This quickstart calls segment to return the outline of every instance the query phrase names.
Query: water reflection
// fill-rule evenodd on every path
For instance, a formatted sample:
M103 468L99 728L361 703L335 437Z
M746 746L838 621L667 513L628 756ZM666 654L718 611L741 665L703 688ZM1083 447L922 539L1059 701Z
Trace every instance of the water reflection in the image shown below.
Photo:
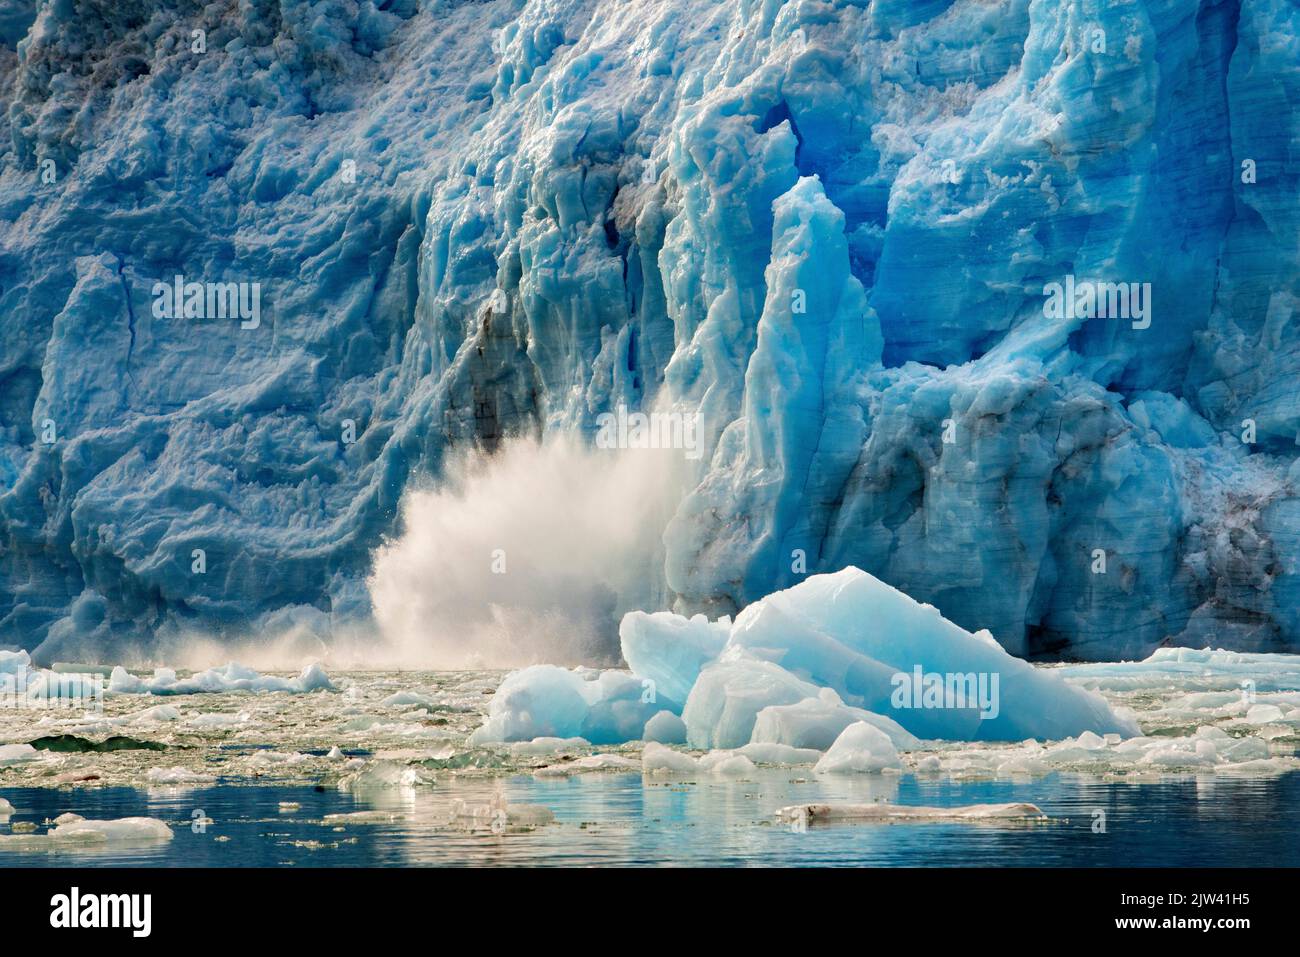
M263 866L486 865L699 865L1036 866L1300 866L1300 773L1268 778L1183 777L1137 783L1061 773L1034 780L955 781L931 776L863 775L815 776L805 769L762 769L749 780L655 780L633 773L594 773L563 778L446 779L431 787L389 787L355 793L296 786L221 786L143 791L127 788L71 790L5 789L0 793L18 809L0 834L9 834L14 822L41 823L69 810L96 820L145 815L168 821L176 838L162 846L0 850L0 866L97 865ZM1046 824L973 823L841 824L795 828L772 820L776 808L795 803L874 801L937 806L1026 801L1038 804L1052 819ZM492 808L541 805L554 814L554 823L529 828L499 821Z

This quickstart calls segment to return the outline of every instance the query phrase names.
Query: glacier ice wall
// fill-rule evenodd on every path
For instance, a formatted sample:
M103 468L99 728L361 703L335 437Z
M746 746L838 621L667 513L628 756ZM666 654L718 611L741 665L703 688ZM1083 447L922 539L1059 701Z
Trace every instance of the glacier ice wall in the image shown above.
M0 641L48 660L90 647L110 658L181 633L322 635L368 617L371 553L400 527L403 492L438 479L454 449L494 450L505 436L594 436L598 416L621 405L701 412L706 450L664 535L663 563L647 568L679 611L727 614L805 574L855 564L1024 656L1136 657L1162 642L1279 650L1300 645L1300 329L1300 8L1291 0L934 0L385 0L195 2L19 0L0 12ZM1150 284L1149 322L1048 317L1043 288L1067 281ZM261 319L159 317L156 286L186 281L258 283Z

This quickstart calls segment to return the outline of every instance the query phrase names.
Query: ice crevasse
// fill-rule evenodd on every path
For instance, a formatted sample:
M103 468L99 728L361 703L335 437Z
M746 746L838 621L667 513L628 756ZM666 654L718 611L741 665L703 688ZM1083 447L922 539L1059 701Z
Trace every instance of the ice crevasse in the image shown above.
M647 574L675 613L732 616L808 574L858 567L1022 657L1144 658L1161 643L1279 653L1300 643L1300 205L1300 8L1291 0L1006 1L427 0L247 3L188 7L160 0L17 3L0 20L0 647L30 651L36 661L124 659L186 632L245 638L298 628L324 640L373 613L366 580L375 546L400 530L403 494L443 475L451 454L521 435L593 439L599 416L621 406L700 413L704 447ZM799 646L773 650L757 613L735 618L721 661L704 631L659 665L658 692L695 716L727 668L793 699L809 685L833 688L846 708L869 708L889 647L861 647L833 622L804 617ZM155 289L185 282L259 284L258 320L160 316ZM1044 289L1073 281L1133 284L1145 302L1141 321L1045 310ZM631 687L601 694L620 723L641 706ZM565 691L576 715L591 688Z
M474 743L529 740L536 737L582 737L596 745L657 737L643 732L649 722L662 723L663 710L682 716L688 745L698 749L734 749L757 743L826 751L830 770L867 756L888 765L892 751L917 747L922 739L981 741L1059 740L1084 734L1133 736L1140 732L1132 713L1111 707L1098 693L1081 688L1009 654L986 631L972 634L867 573L853 567L819 576L751 604L732 622L635 612L624 617L620 639L632 672L535 666L512 673L493 696L486 723L471 737ZM701 659L701 647L712 647L713 657ZM670 689L677 699L660 696L660 688ZM709 644L717 634L726 634L723 643Z

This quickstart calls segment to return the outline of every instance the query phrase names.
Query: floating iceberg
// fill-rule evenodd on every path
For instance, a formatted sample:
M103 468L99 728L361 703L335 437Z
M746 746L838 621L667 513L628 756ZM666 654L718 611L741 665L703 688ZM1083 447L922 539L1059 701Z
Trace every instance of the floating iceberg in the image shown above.
M489 706L488 719L470 738L470 744L527 741L538 737L583 738L593 744L619 743L640 738L647 722L663 708L655 702L652 685L628 673L613 670L565 669L548 665L539 665L511 673L496 691Z
M856 567L817 577L749 605L734 621L709 622L664 613L627 615L622 631L633 673L536 666L510 675L491 702L488 721L473 735L474 742L525 740L542 735L581 736L597 744L646 737L646 722L665 710L651 701L663 687L685 698L681 713L688 744L697 749L736 749L752 742L827 749L850 725L867 724L895 748L917 748L920 739L1007 741L1068 738L1084 732L1134 736L1140 731L1132 716L1114 711L1098 693L1068 684L1059 673L1014 658L985 632L971 634L943 618L935 608L917 602ZM670 723L674 701L662 702L671 716L657 719L663 727ZM702 657L708 648L718 649L712 661Z
M50 831L47 836L50 841L60 844L138 843L147 843L173 840L174 835L171 829L165 822L146 817L133 817L113 820L78 820L60 824Z
M178 786L183 785L208 785L216 782L216 776L193 771L180 767L154 767L149 769L145 779L152 785Z
M846 727L813 769L820 773L851 773L874 772L902 768L898 753L888 736L878 728L866 722L858 722Z
M656 714L646 723L642 736L643 741L665 744L685 744L687 739L687 728L685 722L677 715L667 710L662 710Z
M642 768L644 773L651 775L674 774L694 774L699 772L699 763L695 757L654 742L648 742L642 752Z
M1116 691L1130 691L1179 685L1191 690L1239 689L1251 692L1277 692L1300 691L1300 656L1289 654L1249 653L1207 648L1201 649L1169 647L1156 649L1147 659L1135 662L1120 662L1062 666L1061 671L1073 681L1093 687Z
M780 723L798 724L796 714L840 713L821 691L829 688L847 705L888 719L919 738L970 740L1060 739L1088 730L1133 735L1139 730L1130 716L1115 713L1100 695L1068 684L1057 674L1012 657L986 633L971 634L946 620L931 606L923 605L857 568L848 568L834 574L812 576L799 585L751 604L735 619L725 652L699 672L683 712L692 746L736 747L748 740L786 740ZM639 659L652 659L661 674L674 668L676 654L654 660L655 645L641 626ZM759 713L767 707L790 709L771 713L756 730Z

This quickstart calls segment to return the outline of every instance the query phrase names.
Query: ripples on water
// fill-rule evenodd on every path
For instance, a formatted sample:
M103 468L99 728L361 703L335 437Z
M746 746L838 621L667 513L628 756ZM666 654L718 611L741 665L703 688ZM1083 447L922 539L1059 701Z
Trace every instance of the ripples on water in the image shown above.
M496 795L499 782L469 779L430 789L397 789L364 795L299 786L233 786L153 791L119 787L75 790L11 789L0 791L18 810L11 822L40 822L69 810L94 819L152 815L171 823L176 839L163 845L43 852L0 851L0 867L99 865L185 866L576 865L599 864L945 866L1300 866L1300 772L1268 778L1187 777L1135 784L1057 773L1035 780L956 781L918 776L813 777L796 769L762 769L749 781L652 782L635 773L593 773L559 780L517 775L499 783L510 804L542 804L555 813L554 824L506 833L447 826L448 810L455 800L484 805ZM811 801L874 801L945 806L975 803L1025 801L1039 805L1052 819L1047 823L815 825L802 833L772 821L777 807ZM395 819L379 823L322 824L325 814L389 810ZM196 809L214 821L199 834L191 827ZM297 802L300 808L281 812L280 802Z

